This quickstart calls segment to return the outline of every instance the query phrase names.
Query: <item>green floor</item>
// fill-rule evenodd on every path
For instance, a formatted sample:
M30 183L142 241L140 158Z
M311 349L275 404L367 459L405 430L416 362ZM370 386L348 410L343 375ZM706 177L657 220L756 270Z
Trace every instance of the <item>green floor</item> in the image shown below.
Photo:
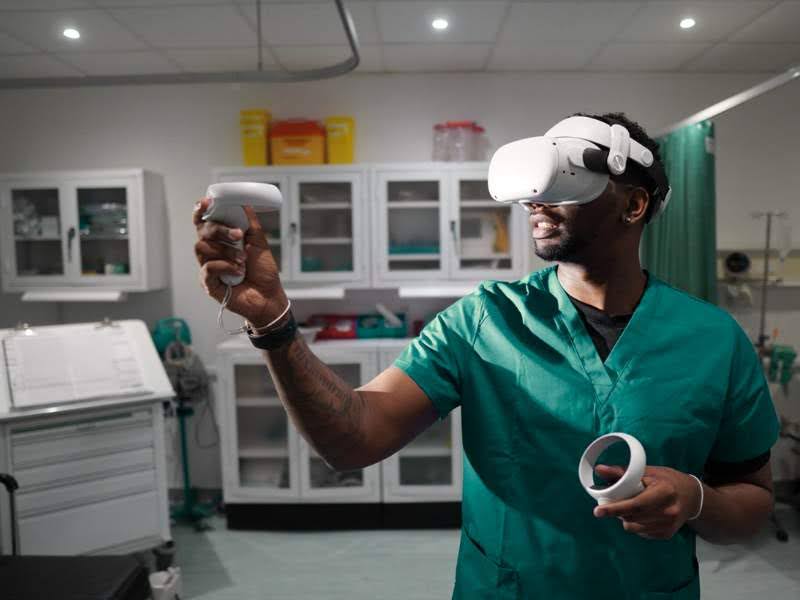
M458 531L379 531L287 533L227 531L224 519L212 519L213 530L201 533L180 525L173 530L177 547L176 563L183 568L184 580L184 598L210 600L302 600L306 599L345 600L422 600L450 598L458 537ZM800 514L783 507L778 513L791 535L789 543L779 543L769 529L746 546L713 546L699 542L703 600L795 600L800 598Z

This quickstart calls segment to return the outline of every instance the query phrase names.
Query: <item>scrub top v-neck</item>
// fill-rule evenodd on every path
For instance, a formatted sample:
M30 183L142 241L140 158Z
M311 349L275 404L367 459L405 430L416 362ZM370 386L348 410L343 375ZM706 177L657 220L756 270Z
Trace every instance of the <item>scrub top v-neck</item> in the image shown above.
M624 531L617 519L596 519L591 512L595 504L578 483L577 465L584 448L598 436L615 430L632 434L644 444L649 465L660 465L701 476L707 460L741 462L765 453L777 439L778 423L760 363L746 335L727 313L677 290L650 276L641 300L605 362L601 359L578 312L551 267L515 282L488 282L438 315L405 350L395 363L423 389L442 418L460 405L464 451L463 524L453 597L460 599L497 598L602 599L691 599L699 597L694 531L685 526L669 541L648 540Z

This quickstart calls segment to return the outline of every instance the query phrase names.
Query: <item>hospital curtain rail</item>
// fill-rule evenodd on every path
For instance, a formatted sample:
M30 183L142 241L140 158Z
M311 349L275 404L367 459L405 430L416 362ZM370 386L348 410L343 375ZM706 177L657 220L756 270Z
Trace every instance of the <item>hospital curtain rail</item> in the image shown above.
M648 271L673 286L712 303L716 303L716 211L714 137L714 124L708 120L673 131L657 140L662 159L672 191L672 197L666 210L656 221L646 226L641 251L643 264Z

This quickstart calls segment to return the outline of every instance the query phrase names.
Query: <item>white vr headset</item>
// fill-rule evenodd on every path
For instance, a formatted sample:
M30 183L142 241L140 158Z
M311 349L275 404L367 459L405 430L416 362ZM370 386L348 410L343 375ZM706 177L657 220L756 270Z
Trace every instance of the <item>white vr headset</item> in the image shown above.
M591 117L573 116L559 122L542 136L522 139L504 145L495 152L489 165L488 184L490 195L498 202L511 202L545 204L581 204L590 202L600 196L606 187L611 176L625 173L628 160L633 160L652 180L656 188L650 195L650 201L655 204L650 220L655 219L667 206L671 193L663 166L655 160L651 151L631 138L627 128L617 124L611 125Z

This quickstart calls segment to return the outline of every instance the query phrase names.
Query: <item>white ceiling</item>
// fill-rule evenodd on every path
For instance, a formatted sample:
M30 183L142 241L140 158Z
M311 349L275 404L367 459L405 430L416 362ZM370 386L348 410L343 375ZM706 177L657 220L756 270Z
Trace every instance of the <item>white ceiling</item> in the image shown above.
M540 1L479 0L441 1L393 0L347 0L362 47L361 72L601 71L773 73L800 64L800 0ZM0 0L0 78L253 70L257 64L257 14L254 0ZM327 66L348 58L349 48L333 0L262 0L263 68L294 71ZM429 24L435 17L447 17L451 26L444 32L434 31ZM72 42L61 35L65 26L80 29L82 38ZM692 30L680 30L677 22L690 15L698 22Z

